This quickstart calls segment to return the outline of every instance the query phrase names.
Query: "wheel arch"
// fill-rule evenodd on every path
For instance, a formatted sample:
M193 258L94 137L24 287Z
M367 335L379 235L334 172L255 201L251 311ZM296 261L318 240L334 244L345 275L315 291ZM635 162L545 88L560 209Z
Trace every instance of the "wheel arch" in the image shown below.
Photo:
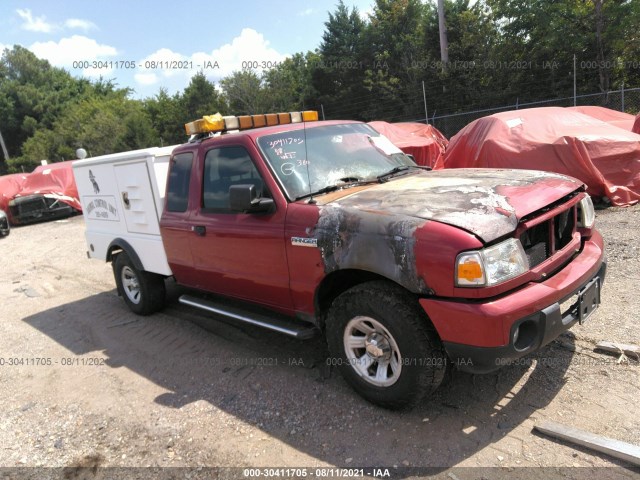
M109 245L107 249L106 262L113 262L116 255L122 252L126 253L136 268L141 271L145 270L141 260L139 256L133 247L125 240L121 238L115 238Z
M351 288L361 284L373 281L385 281L395 285L411 293L408 289L395 281L377 273L365 270L351 269L341 269L330 273L329 275L325 276L316 290L314 298L314 306L319 328L324 329L326 313L334 300L341 294Z

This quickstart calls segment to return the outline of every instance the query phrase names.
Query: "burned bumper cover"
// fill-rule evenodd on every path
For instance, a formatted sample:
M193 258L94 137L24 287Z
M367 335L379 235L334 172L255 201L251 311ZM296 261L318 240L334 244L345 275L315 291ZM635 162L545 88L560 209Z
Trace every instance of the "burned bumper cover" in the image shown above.
M485 303L468 304L423 298L420 302L432 320L441 337L448 356L459 370L474 373L485 373L493 371L517 359L536 351L556 338L577 323L585 321L600 303L600 290L606 276L606 261L603 254L601 237L597 233L594 238L586 243L585 248L572 262L547 281L539 284L533 284L505 297ZM456 321L456 309L459 314Z

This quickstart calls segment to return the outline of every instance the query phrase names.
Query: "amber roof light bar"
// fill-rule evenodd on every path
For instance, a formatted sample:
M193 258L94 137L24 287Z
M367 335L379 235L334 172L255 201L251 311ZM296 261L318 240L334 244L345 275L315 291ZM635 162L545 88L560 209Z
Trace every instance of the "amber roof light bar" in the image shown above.
M203 118L185 124L185 128L187 135L193 135L240 130L293 123L299 123L318 120L318 111L301 111L299 112L275 113L239 116L223 116L218 113L213 115L203 116Z

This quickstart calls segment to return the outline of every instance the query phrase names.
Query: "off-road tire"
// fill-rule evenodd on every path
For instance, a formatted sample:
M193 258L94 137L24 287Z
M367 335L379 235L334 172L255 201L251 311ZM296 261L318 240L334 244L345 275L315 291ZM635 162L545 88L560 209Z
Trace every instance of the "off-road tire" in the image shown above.
M336 366L350 386L364 398L374 404L390 409L406 409L412 407L428 394L437 389L444 379L448 363L448 359L438 335L414 295L393 283L382 281L375 281L358 285L346 291L336 298L329 310L326 323L326 335L331 357L329 361ZM359 373L354 364L367 365L373 357L366 348L352 349L344 345L347 339L359 336L359 331L353 327L362 323L373 326L391 338L387 344L397 348L400 370L381 366L382 376L391 373L391 378L380 382L374 372L367 375L367 371ZM365 337L369 345L373 332ZM380 373L375 363L370 369ZM361 353L361 361L353 361ZM386 382L394 382L390 385L379 385ZM349 333L349 337L345 336L345 328ZM388 362L385 357L376 357Z
M117 255L114 261L113 267L115 279L119 295L123 298L128 307L135 313L139 315L149 315L164 308L166 294L164 278L160 275L144 271L137 269L127 254L123 252Z

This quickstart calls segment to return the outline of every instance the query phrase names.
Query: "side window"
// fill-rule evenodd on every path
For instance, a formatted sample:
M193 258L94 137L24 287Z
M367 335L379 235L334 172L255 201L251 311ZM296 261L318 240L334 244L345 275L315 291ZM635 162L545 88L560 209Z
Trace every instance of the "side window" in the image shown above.
M209 150L205 156L202 205L204 209L219 212L231 212L229 205L229 188L234 185L252 184L256 186L257 194L261 197L268 196L263 181L246 149L239 147L225 147Z
M189 192L189 185L193 160L193 154L189 152L177 155L173 158L167 186L167 211L172 212L183 212L187 211Z

